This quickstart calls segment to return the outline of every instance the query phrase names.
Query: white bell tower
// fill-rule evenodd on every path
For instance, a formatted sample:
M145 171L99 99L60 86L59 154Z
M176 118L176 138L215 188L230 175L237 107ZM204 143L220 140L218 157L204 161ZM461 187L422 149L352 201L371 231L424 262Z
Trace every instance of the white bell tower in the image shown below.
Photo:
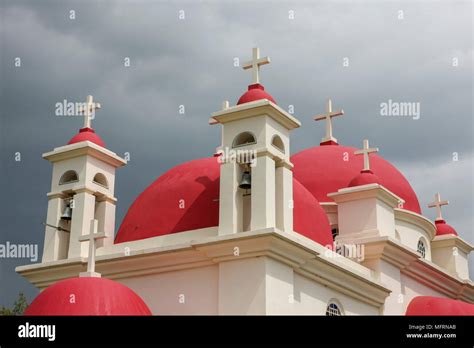
M289 232L293 231L293 187L292 164L290 160L290 142L289 131L301 125L299 121L270 100L270 98L259 98L230 107L226 101L222 110L212 114L210 124L222 124L222 144L218 149L219 159L221 163L220 176L220 194L219 235L273 228ZM253 61L243 64L244 69L253 68L253 84L248 88L250 93L253 86L259 86L259 66L270 62L268 57L260 58L258 48L254 48Z
M92 96L88 96L87 101L81 111L85 117L84 126L80 131L79 135L73 138L68 145L57 147L53 151L43 154L43 158L53 163L53 168L51 190L48 194L48 210L47 214L43 255L42 262L70 258L87 256L87 246L80 242L81 237L89 232L91 220L97 219L99 228L107 237L98 242L98 246L109 245L113 244L115 228L115 209L116 199L114 195L115 169L125 165L126 161L101 145L104 145L92 129L90 123L96 109L100 108L100 104L93 102Z

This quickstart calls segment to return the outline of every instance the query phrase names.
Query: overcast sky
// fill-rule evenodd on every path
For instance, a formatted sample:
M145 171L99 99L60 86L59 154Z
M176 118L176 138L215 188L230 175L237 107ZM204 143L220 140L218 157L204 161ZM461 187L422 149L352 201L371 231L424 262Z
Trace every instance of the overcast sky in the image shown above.
M120 155L129 152L132 158L126 167L118 170L116 179L117 227L136 196L155 179L172 166L196 158L210 156L220 141L220 127L208 125L208 118L227 99L235 103L251 81L251 73L233 65L235 57L246 62L251 56L251 48L258 45L262 55L270 55L272 63L261 68L261 81L282 108L294 105L295 115L303 125L292 133L292 153L318 144L324 132L324 122L315 123L311 117L323 111L326 98L332 97L334 108L344 108L345 116L334 121L334 134L341 144L360 147L363 137L380 148L380 154L395 165L404 173L417 193L425 215L434 219L435 212L425 207L438 191L451 203L444 210L444 218L468 241L473 242L473 168L472 3L468 1L423 2L364 1L272 2L229 1L225 2L117 1L1 1L0 18L1 111L0 186L0 243L37 243L42 253L47 203L46 193L50 190L51 164L41 158L41 154L66 143L82 125L82 117L55 117L55 104L64 100L83 101L89 93L103 105L92 124L110 149ZM31 302L37 291L13 270L15 266L31 262L24 259L0 259L0 305L11 305L21 290ZM382 117L379 104L390 100L401 102L416 102L421 104L421 117L417 121L410 117ZM178 114L179 105L185 105L185 115ZM15 58L21 58L21 66L15 67ZM16 152L21 153L21 161L15 161ZM127 56L132 66L123 66ZM453 152L458 154L458 161L453 161ZM471 278L474 274L471 255Z

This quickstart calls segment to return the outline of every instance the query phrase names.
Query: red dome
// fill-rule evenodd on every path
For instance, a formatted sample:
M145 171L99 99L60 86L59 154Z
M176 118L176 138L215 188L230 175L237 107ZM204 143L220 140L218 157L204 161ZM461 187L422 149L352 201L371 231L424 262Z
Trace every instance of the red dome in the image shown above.
M81 277L77 278L71 278L60 281L50 286L40 293L25 311L25 315L52 315L67 316L71 315L75 316L94 315L151 315L151 312L143 300L137 294L127 287L119 283L105 278L87 277Z
M271 95L264 91L264 89L263 85L259 84L253 84L248 86L248 91L243 94L240 98L237 103L237 105L263 99L267 99L272 102L276 104L276 102Z
M115 240L116 243L138 240L190 230L218 226L219 218L219 187L220 167L216 157L212 157L192 161L176 166L160 177L141 193L129 209L120 227ZM327 216L317 201L301 184L294 180L293 188L294 204L294 230L324 245L332 243L332 237Z
M439 235L452 234L457 236L458 235L454 228L446 223L444 220L436 220L435 222L437 233L436 231L436 235Z
M406 311L406 316L474 316L474 305L462 301L445 298L441 298L429 296L417 296L411 300Z
M347 187L353 178L357 176L363 166L363 157L354 155L355 148L337 145L326 145L324 146L317 146L297 153L291 157L291 161L295 166L293 170L294 177L310 191L319 202L330 202L333 200L327 197L327 193L337 192L339 189ZM420 206L416 195L409 183L401 173L392 165L387 161L378 155L372 154L370 158L370 164L373 171L377 175L379 183L397 195L405 200L404 209L412 211L416 213L421 214Z
M360 173L351 180L348 186L348 187L352 187L366 185L368 184L379 183L379 178L371 171L361 171Z
M328 218L325 212L313 195L299 182L295 179L293 179L293 195L294 199L293 220L294 230L308 238L313 240L324 246L330 246L334 243Z
M80 132L74 136L68 143L68 144L72 144L77 143L84 141L89 141L94 143L102 147L105 147L105 143L103 141L95 132L92 128L82 128L78 131Z

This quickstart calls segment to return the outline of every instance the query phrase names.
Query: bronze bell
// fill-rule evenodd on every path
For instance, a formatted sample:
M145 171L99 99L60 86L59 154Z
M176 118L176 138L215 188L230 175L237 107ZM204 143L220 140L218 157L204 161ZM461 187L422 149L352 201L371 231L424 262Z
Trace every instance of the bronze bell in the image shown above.
M72 217L72 207L71 209L70 204L68 204L65 208L63 213L61 217L61 221L62 220L70 221Z
M239 188L244 189L246 190L251 189L251 175L249 171L248 171L243 172L243 173L241 181L239 185Z

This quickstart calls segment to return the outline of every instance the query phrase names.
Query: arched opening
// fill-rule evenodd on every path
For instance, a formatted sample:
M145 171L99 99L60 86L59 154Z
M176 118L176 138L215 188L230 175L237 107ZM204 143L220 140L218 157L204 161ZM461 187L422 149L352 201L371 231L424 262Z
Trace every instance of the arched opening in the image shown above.
M276 147L278 149L283 153L285 153L285 149L284 144L280 136L276 135L274 135L272 139L272 145Z
M330 300L326 308L326 316L340 316L344 314L343 311L342 306L337 300L333 299L331 300Z
M420 238L417 245L417 251L424 259L426 256L426 245L424 241Z
M60 186L61 185L70 183L79 181L78 180L78 174L73 170L68 170L70 171L66 171L61 177L59 181Z
M251 168L250 164L243 164L239 166L239 171L241 174L241 179L239 184L239 188L241 189L238 200L240 205L242 209L238 219L239 220L238 225L240 230L244 232L250 230L251 226Z
M106 178L104 174L100 173L98 173L94 176L93 181L93 182L106 188L108 188L108 183Z
M254 135L250 132L244 132L239 134L234 138L232 146L233 148L241 146L251 145L252 144L256 144L256 139Z

